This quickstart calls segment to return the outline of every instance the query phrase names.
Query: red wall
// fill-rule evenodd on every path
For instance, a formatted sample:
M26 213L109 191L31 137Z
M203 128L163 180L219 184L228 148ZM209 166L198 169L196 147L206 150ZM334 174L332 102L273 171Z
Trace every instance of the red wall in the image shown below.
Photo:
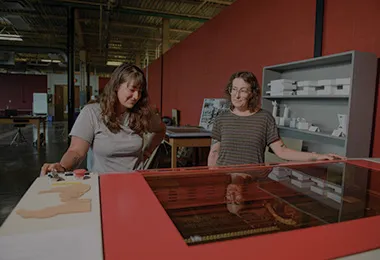
M161 61L161 57L148 67L148 70L144 69L148 79L148 90L150 97L150 101L153 107L158 108L156 109L161 110Z
M99 84L98 88L99 86L99 95L101 94L104 88L108 82L109 80L109 78L99 77L98 84Z
M181 124L198 125L203 98L222 97L223 89L232 73L239 70L249 70L255 73L261 83L263 66L313 57L314 42L315 0L238 0L216 17L206 23L199 29L164 55L163 88L163 114L170 116L172 108L180 109L181 113ZM380 0L375 0L325 0L323 55L352 50L375 52L380 58L380 17L378 13L380 9ZM149 78L150 94L154 100L160 100L160 92L152 91L152 86L160 86L161 61L157 60L149 68ZM380 157L380 102L377 100L373 148L373 157Z
M171 109L175 108L181 111L181 124L189 124L198 125L203 101L204 98L222 97L224 88L231 74L239 70L251 70L261 80L263 66L284 62L308 58L313 55L315 9L315 0L291 0L287 1L279 0L238 0L212 20L207 22L193 34L170 50L164 55L163 110L164 115L171 115ZM160 67L160 61L155 61L149 68L149 86L152 99L159 100L159 92L152 92L152 88L160 87L160 77L157 77Z
M325 10L325 18L323 50L323 55L356 49L354 50L373 52L380 58L380 18L379 14L380 8L380 0L353 0L349 1L341 0L335 0L333 1L326 1ZM380 105L379 98L380 91L378 91L374 132L374 137L372 151L372 157L380 157Z
M32 110L33 97L33 93L47 93L47 75L30 75L4 74L0 74L0 110L4 110L9 103L11 109L25 109ZM11 100L11 103L8 101Z

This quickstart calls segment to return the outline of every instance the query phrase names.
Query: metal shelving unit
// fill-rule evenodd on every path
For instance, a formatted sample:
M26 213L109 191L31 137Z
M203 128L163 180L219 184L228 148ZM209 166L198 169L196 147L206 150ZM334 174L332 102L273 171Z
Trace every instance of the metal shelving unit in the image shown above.
M351 51L342 53L288 63L264 67L263 72L263 93L267 93L269 89L268 85L272 80L287 79L294 81L303 81L308 80L312 81L342 78L350 78L351 84L349 95L304 95L278 96L262 95L262 108L271 112L273 107L272 101L276 101L280 107L279 115L283 116L284 104L288 105L291 118L305 118L307 122L319 127L320 132L313 132L279 125L280 136L296 139L303 140L304 150L322 153L335 153L345 156L359 158L369 157L371 140L375 99L377 64L376 54L356 51ZM344 114L348 116L347 136L343 137L337 137L330 135L339 125L337 114Z

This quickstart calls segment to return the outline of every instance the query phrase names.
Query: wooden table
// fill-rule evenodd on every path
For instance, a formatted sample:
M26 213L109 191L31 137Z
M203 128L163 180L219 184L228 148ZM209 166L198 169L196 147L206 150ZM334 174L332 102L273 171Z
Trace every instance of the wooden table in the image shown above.
M171 146L171 167L176 169L177 165L177 148L180 147L210 147L211 143L211 137L190 137L186 138L182 137L181 138L177 137L169 137L167 136L166 138L168 142Z
M47 176L37 178L8 217L0 228L0 259L57 259L61 260L74 259L103 259L102 236L101 226L99 188L99 176L93 173L88 180L67 180L66 185L75 182L80 182L92 185L91 189L80 198L86 199L91 198L91 211L82 213L63 214L48 218L41 219L29 218L23 218L15 213L19 209L36 210L51 206L55 206L61 204L60 198L58 193L37 194L43 190L48 190L54 187L62 187L62 182L50 182Z
M25 115L27 116L20 116L4 117L0 117L0 124L32 124L36 126L37 128L37 149L39 152L41 144L40 135L40 128L41 122L43 125L43 129L44 139L43 141L45 145L46 139L46 121L47 117L45 116L29 116Z

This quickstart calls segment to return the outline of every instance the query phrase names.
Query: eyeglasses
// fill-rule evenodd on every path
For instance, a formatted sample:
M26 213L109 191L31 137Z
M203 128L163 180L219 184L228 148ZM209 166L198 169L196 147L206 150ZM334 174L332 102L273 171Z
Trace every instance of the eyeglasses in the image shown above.
M251 92L247 89L243 88L239 90L236 88L230 88L229 92L231 95L235 95L239 93L240 95L244 96L248 96Z

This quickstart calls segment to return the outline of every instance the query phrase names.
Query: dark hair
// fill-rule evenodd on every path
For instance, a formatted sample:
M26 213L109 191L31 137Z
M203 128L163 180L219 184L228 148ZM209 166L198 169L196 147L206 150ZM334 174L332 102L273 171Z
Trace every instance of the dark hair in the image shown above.
M124 63L114 70L109 81L106 85L100 98L100 102L102 119L107 127L111 132L116 133L121 130L121 123L116 114L116 110L118 103L117 91L122 84L128 81L134 80L137 85L140 86L141 92L141 96L137 103L129 111L129 126L132 130L141 135L146 132L152 115L149 104L149 99L146 87L146 79L142 70L138 67L132 64Z
M250 91L252 92L252 96L251 97L248 101L248 107L251 112L255 111L258 107L260 104L261 90L257 79L255 75L251 72L244 71L240 71L235 73L231 76L227 85L225 89L225 94L230 103L230 106L231 110L235 108L234 107L231 101L231 97L232 83L234 79L239 78L243 79L246 83L250 85Z

